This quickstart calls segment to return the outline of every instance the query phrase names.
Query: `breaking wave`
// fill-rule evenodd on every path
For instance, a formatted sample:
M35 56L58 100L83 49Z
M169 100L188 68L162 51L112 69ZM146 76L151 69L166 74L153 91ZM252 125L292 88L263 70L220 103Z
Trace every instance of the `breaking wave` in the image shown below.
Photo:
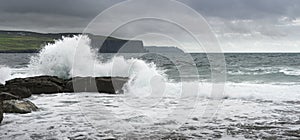
M129 77L130 79L126 86L125 93L139 97L165 96L167 95L181 97L186 96L211 97L212 83L195 81L189 82L171 82L167 77L164 70L160 69L153 63L147 63L144 61L136 58L126 59L120 56L114 57L110 60L105 62L100 61L99 57L96 52L90 45L90 39L86 36L75 36L73 37L65 37L61 40L57 40L52 44L47 44L37 55L32 57L30 62L26 68L16 70L3 66L0 67L0 82L3 83L7 80L19 77L24 77L42 75L48 75L57 76L63 78L68 78L78 76L114 76ZM296 86L285 85L257 84L235 83L225 83L225 92L220 97L251 99L267 99L274 100L276 99L291 100L299 98L298 92L300 89ZM281 69L281 72L292 75L299 75L297 71L293 71ZM259 69L250 71L251 72L262 72Z
M260 75L277 74L283 74L289 76L300 76L300 68L292 67L257 67L255 68L242 68L238 70L229 71L227 72L231 75Z

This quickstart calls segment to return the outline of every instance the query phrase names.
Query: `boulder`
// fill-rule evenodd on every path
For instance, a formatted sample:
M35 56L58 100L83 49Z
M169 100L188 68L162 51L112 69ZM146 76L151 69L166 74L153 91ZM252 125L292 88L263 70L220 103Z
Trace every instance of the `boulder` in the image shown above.
M128 82L129 79L128 78L120 77L97 77L96 79L96 83L98 90L99 93L109 93L114 94L119 93L123 93L123 89L124 85Z
M3 100L0 96L0 124L2 122L3 118L3 112L4 114L3 109Z
M0 124L2 122L3 118L3 112L4 114L3 106L3 102L6 97L7 99L9 95L10 96L13 98L18 98L16 96L10 95L12 94L2 92L1 94L0 92Z
M4 91L5 86L4 85L0 83L0 93Z
M31 96L32 95L31 91L27 88L21 85L8 85L6 86L4 91L11 93L11 94L19 97L20 98L27 98ZM7 100L12 99L11 96L7 96L3 99Z
M126 83L128 80L128 78L118 77L75 77L71 79L69 79L66 83L66 85L64 91L67 92L95 92L113 94L122 93L123 91L123 87Z
M66 81L66 84L64 88L64 92L70 92L68 93L79 92L95 92L97 91L96 86L94 80L95 82L95 78L89 77L75 77Z
M127 82L129 78L117 77L76 77L66 80L53 76L37 76L39 77L20 78L14 79L7 81L5 86L3 90L21 98L27 98L34 94L49 94L67 92L95 92L112 94L121 93L123 92L122 88Z
M3 112L6 113L21 113L19 114L31 113L33 111L37 111L38 109L32 102L25 100L27 101L23 100L7 100L3 101Z
M9 92L20 97L25 98L32 96L28 94L30 93L33 94L47 94L58 93L63 92L64 82L64 80L54 76L37 76L39 77L20 78L14 79L7 81L5 87L7 88L7 92ZM29 91L29 93L27 93L28 91L26 89L30 90ZM17 91L13 91L16 89L17 89Z

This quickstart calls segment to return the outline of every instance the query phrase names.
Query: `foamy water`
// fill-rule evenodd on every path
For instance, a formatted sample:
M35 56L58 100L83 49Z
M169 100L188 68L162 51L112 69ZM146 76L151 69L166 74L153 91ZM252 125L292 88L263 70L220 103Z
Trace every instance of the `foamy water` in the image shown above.
M115 76L130 77L129 81L124 88L124 95L109 96L104 94L91 93L40 95L29 98L41 109L37 112L23 115L17 114L5 114L5 119L1 126L0 139L45 139L49 138L60 139L82 139L86 138L99 139L112 137L123 138L142 138L153 139L176 136L194 139L205 138L217 138L221 137L230 139L243 137L247 135L253 138L258 135L271 136L273 130L278 137L285 138L289 137L286 133L299 128L299 102L300 96L299 75L296 61L288 65L284 63L293 60L297 60L298 56L290 56L286 57L280 54L274 56L258 58L263 64L259 64L253 55L231 55L227 56L228 68L228 81L210 83L210 67L201 54L194 56L195 64L190 63L181 56L171 56L178 58L172 63L155 55L145 56L146 60L142 58L121 56L113 56L108 59L98 55L90 46L90 39L86 36L76 36L72 38L67 37L45 46L38 54L31 57L28 64L16 67L0 65L0 83L13 78L43 75L51 75L66 78L77 76ZM214 84L221 84L219 91L217 95L212 94ZM196 66L200 75L196 75L190 70ZM276 66L269 66L279 58L285 58L277 61ZM247 125L258 127L250 131ZM262 131L254 130L263 127ZM266 126L275 126L268 128L263 128Z

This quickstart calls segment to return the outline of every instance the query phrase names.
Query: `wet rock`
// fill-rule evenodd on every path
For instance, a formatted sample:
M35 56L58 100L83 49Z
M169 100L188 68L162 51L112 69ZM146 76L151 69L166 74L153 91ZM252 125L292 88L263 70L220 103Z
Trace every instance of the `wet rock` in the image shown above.
M18 96L16 96L10 93L5 92L1 92L0 94L0 98L4 101L5 100L18 99L22 99Z
M108 93L110 94L123 93L123 91L122 89L125 84L128 80L128 78L118 77L75 77L67 81L64 91L65 92L91 92Z
M3 87L3 91L8 92L12 94L21 98L27 98L34 94L50 94L68 92L95 92L112 94L123 93L123 87L128 80L128 78L118 77L77 77L70 79L66 80L53 76L36 76L38 77L19 78L6 81L6 85ZM0 87L1 90L1 84Z
M5 86L4 85L0 83L0 93L4 91Z
M30 93L33 94L44 94L59 93L63 91L64 81L64 80L54 76L37 76L39 77L20 78L15 79L7 81L5 87L9 88L8 89L7 91L15 95L19 96L23 98L30 97L29 94ZM26 89L29 90L29 93L28 93L27 93ZM13 90L18 89L20 90L15 91Z
M17 97L12 95L8 93L0 92L0 124L2 122L3 118L3 114L4 112L3 107L3 103L4 99L9 97L13 98L17 98Z
M32 95L31 91L27 88L22 86L14 85L10 85L6 86L6 87L5 91L10 93L14 95L19 97L20 98L27 98L31 96ZM13 98L8 97L4 99L8 100Z
M33 103L29 101L19 100L6 100L4 101L3 102L3 111L6 113L21 113L19 114L31 113L33 111L37 111L38 109Z
M3 112L4 114L3 109L3 100L0 96L0 124L2 122L3 118Z

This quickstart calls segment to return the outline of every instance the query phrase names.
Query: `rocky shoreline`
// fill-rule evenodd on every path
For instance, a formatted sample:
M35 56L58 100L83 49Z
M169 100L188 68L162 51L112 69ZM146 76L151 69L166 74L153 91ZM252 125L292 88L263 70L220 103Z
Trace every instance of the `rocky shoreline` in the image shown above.
M3 113L29 113L38 109L34 104L29 101L23 99L33 96L31 95L44 94L69 93L86 92L94 92L110 94L118 94L123 93L123 87L127 82L129 78L121 77L76 77L69 79L65 79L59 78L55 76L36 76L38 77L18 78L7 81L5 85L0 85L0 124L3 119Z

